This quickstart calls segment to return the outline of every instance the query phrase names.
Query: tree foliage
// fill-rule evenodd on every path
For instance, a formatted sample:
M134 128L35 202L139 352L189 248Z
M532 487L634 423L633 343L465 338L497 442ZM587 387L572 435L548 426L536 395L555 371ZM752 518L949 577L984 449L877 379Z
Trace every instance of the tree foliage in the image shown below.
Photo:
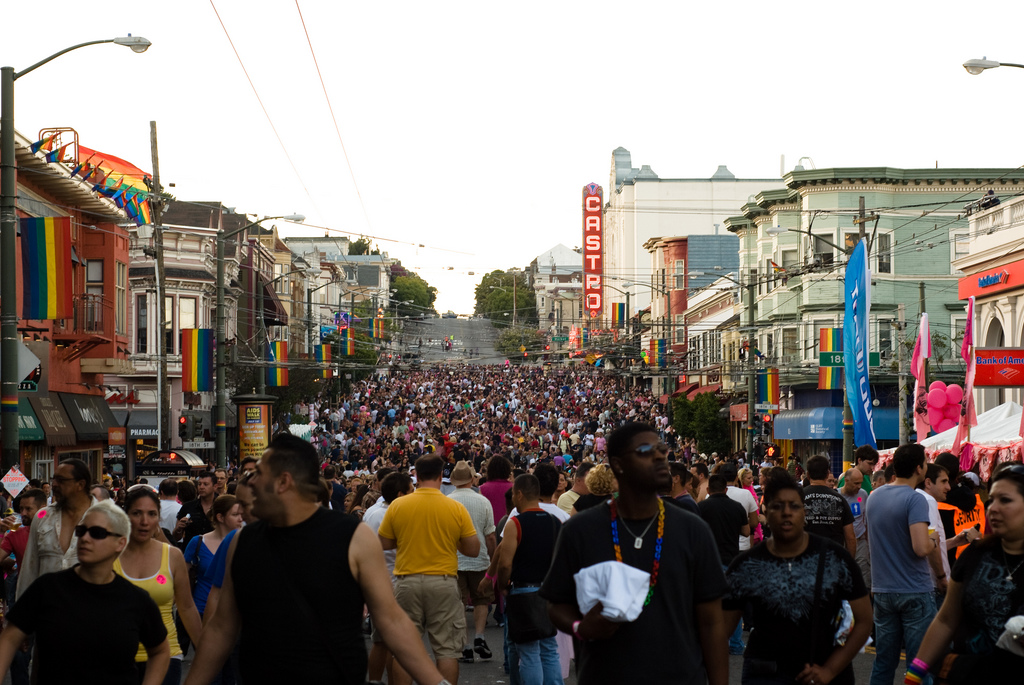
M517 270L496 270L484 275L475 289L475 314L483 315L490 319L495 326L512 326L513 313L517 323L536 326L537 316L534 293L530 287L525 273Z
M366 237L361 237L355 241L350 243L348 254L353 256L366 255L379 255L380 251L379 248L375 247L370 239Z
M542 333L532 328L517 327L503 329L499 334L495 343L495 350L509 358L513 362L518 363L536 361L536 356L543 351L546 338ZM520 347L525 347L527 352L530 356L524 358Z
M673 425L679 437L692 437L696 439L698 449L703 453L717 452L722 455L733 452L728 420L720 416L721 407L719 399L711 392L697 394L692 401L682 396L673 399Z
M398 315L403 317L410 316L422 316L428 313L433 313L437 293L437 289L427 283L424 279L413 273L407 271L408 275L395 277L391 280L392 298L392 302L396 303Z

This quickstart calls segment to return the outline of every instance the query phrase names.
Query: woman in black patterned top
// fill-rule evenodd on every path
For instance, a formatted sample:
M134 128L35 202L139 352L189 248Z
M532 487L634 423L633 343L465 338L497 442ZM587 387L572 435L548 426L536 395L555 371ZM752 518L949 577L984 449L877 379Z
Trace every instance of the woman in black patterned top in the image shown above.
M1024 465L1017 464L1003 469L993 478L987 515L991 534L965 548L953 568L945 601L926 634L918 653L918 660L933 673L941 674L952 682L1008 682L1019 679L1024 670L1024 658L995 645L1009 618L1024 615ZM952 653L945 655L951 642ZM1020 640L1020 649L1024 649L1024 640Z
M789 472L776 468L764 487L764 500L771 537L753 548L740 554L730 565L726 574L731 592L723 601L728 628L735 626L746 605L753 605L753 626L745 653L742 680L745 685L808 684L821 685L854 683L851 660L866 642L872 628L872 614L868 592L857 564L845 549L827 539L806 533L802 488ZM853 612L854 625L844 645L835 644L836 622L843 600L848 600Z

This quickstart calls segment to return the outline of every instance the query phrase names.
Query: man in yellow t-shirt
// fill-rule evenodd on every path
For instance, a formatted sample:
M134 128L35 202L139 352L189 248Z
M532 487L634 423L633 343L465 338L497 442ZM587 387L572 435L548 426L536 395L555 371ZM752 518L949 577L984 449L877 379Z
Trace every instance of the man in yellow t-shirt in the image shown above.
M413 494L397 499L389 506L378 532L383 548L397 550L394 573L396 600L421 632L426 631L431 643L438 669L449 682L457 683L465 629L465 606L458 590L457 574L458 570L457 551L468 557L476 557L480 550L480 543L470 516L464 505L443 495L440 489L444 462L439 456L427 455L416 460L417 489ZM408 685L412 679L396 663L394 682L399 685Z

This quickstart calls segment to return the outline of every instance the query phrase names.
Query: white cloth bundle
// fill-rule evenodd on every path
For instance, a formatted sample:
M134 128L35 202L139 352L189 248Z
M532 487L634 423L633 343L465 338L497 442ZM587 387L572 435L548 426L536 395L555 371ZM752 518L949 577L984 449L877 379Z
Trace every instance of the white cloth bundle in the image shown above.
M577 601L582 614L588 613L599 601L602 605L601 615L612 622L632 622L641 614L649 588L650 574L623 563L615 561L606 561L582 569L574 575Z

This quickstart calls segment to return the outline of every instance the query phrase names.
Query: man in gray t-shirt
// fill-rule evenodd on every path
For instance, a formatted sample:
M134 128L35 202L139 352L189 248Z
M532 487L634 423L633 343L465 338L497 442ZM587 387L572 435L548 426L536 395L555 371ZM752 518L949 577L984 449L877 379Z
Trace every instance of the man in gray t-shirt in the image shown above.
M895 482L872 493L865 512L872 567L872 590L874 594L874 611L876 654L869 685L891 685L900 662L901 633L906 647L906 662L913 661L926 631L936 612L928 556L938 543L928 535L929 515L927 503L914 489L926 475L925 449L917 443L899 446L893 457Z
M854 519L853 527L856 540L856 550L855 559L862 573L866 585L871 588L870 561L866 520L864 513L868 497L868 493L861 486L864 476L858 468L852 468L844 474L844 484L840 487L839 492L848 502Z

